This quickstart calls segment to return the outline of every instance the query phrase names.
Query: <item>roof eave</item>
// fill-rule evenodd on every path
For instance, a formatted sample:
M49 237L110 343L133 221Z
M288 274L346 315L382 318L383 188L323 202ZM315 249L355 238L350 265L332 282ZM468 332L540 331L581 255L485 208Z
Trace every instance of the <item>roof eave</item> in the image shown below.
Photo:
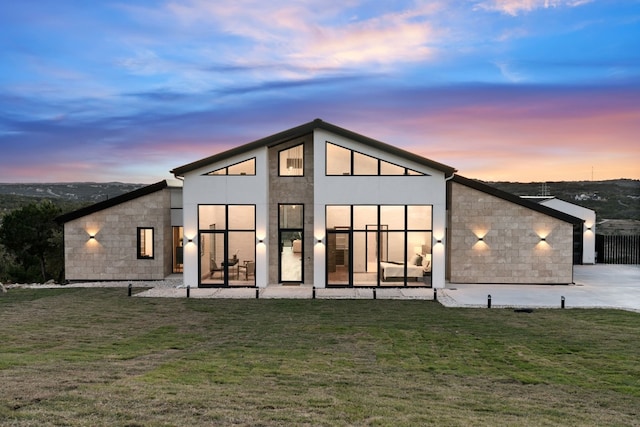
M450 176L456 172L455 168L434 161L388 144L365 136L341 127L331 124L320 119L316 119L312 121L298 126L237 147L191 163L178 167L170 171L175 177L184 177L184 174L224 159L247 152L254 149L262 147L270 147L281 143L310 133L317 129L321 129L373 146L382 150L405 158L434 169L439 170Z
M521 197L496 188L482 182L464 177L459 175L455 175L452 180L452 181L491 195L527 208L550 216L572 224L579 224L584 223L583 219L570 215L547 206L533 201L521 198Z
M102 201L59 216L54 219L57 223L62 224L91 214L143 196L154 193L168 187L167 180L162 180L162 181L146 186L140 188L124 194Z

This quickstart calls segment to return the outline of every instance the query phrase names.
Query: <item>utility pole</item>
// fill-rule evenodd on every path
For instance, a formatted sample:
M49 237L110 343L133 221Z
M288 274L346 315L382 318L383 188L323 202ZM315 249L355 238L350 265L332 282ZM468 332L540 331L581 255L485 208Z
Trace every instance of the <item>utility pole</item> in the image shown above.
M544 183L541 183L539 196L549 196L549 192L548 185L545 181Z

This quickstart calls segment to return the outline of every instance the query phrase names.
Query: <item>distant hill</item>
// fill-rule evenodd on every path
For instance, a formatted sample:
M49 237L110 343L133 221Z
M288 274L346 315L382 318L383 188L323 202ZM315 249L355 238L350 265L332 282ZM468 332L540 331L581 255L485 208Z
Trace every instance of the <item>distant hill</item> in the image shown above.
M627 219L640 220L640 180L618 179L619 180L595 181L537 182L528 183L506 182L486 182L490 185L519 196L550 195L595 210L599 222L605 219ZM132 191L145 185L141 184L114 182L103 183L89 182L79 182L77 183L0 184L0 213L17 208L35 200L49 199L63 206L80 206L97 202Z
M114 182L103 183L87 182L78 182L76 183L0 183L0 213L9 211L18 208L32 202L46 199L50 200L66 209L79 207L101 201L132 191L146 184L138 184Z
M598 222L607 219L627 219L640 220L640 180L618 179L617 180L595 181L538 182L527 183L505 182L487 182L487 184L519 196L538 196L547 195L591 209L595 210Z

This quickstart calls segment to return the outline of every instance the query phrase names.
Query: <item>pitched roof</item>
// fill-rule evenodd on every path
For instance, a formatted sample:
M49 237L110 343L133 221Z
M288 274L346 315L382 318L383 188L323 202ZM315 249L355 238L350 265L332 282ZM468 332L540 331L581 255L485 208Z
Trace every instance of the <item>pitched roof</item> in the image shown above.
M70 221L117 205L140 197L154 193L168 187L166 179L161 181L106 200L105 200L71 212L59 216L54 220L60 224L63 224Z
M175 168L170 172L176 176L184 176L184 174L218 161L262 147L271 147L295 138L311 133L317 129L322 129L344 137L376 148L443 172L448 175L452 175L456 170L455 168L439 163L399 148L348 130L324 121L320 119L316 119L312 121L298 126L234 148L197 161Z
M544 205L501 190L476 180L463 177L459 175L455 175L451 181L458 183L493 196L497 197L524 207L564 221L573 224L580 224L584 222L584 220L549 207Z

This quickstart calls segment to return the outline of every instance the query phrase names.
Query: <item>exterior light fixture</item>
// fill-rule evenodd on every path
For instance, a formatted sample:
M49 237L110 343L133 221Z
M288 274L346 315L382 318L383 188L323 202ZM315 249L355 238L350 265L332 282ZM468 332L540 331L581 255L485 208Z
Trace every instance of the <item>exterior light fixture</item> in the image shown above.
M260 244L264 243L264 238L258 238L258 243Z
M321 238L317 239L317 243L320 244L324 243L323 242L323 240L324 239Z
M95 235L90 235L89 238L91 240L95 240Z
M541 237L540 241L542 242L546 242L546 237Z
M442 239L439 239L435 241L437 242L435 243L442 244Z
M483 237L478 237L478 241L483 241Z
M187 242L189 243L193 243L193 239L191 238L189 238Z

